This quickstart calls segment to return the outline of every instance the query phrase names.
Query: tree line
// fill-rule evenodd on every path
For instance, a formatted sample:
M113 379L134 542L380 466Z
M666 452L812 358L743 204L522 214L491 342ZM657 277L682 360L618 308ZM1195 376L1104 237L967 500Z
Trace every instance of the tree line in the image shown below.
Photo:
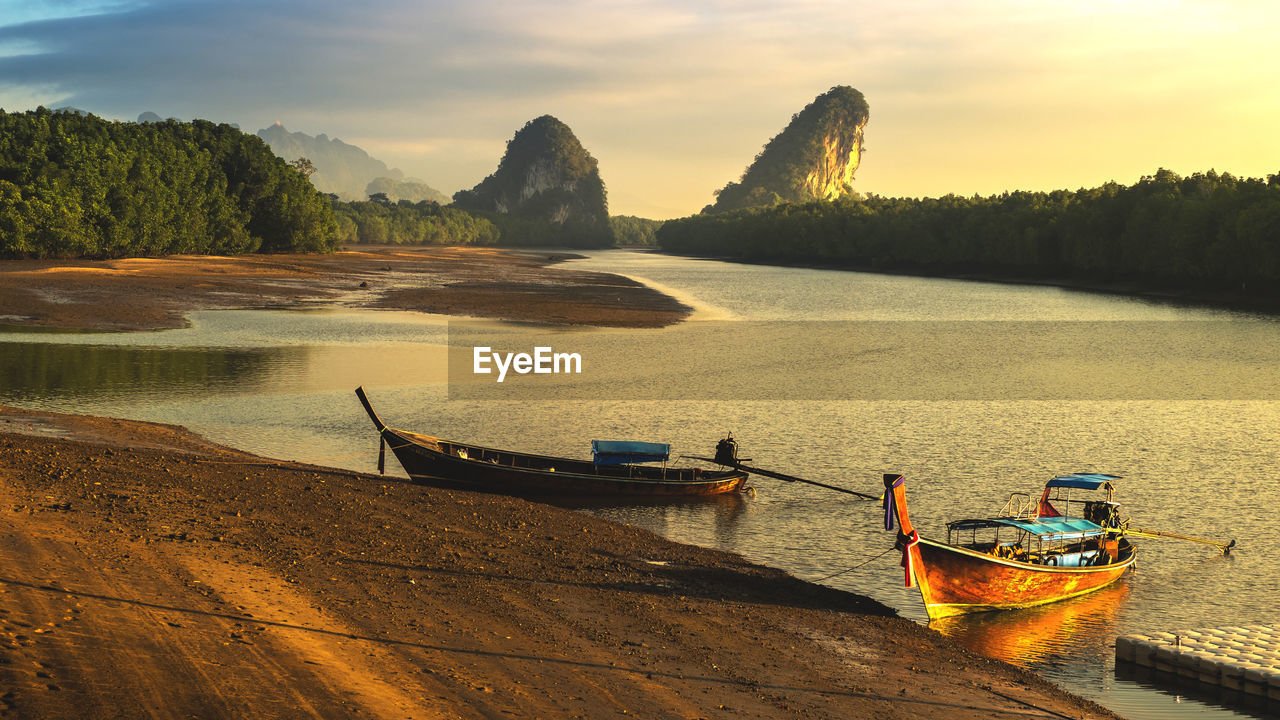
M621 247L652 247L657 245L656 232L663 225L664 221L648 219L629 215L610 216L610 222L612 226L617 245Z
M1206 172L1184 177L1163 169L1130 186L1113 183L1077 191L1015 192L986 197L890 198L871 195L689 217L665 222L656 233L662 251L759 261L816 263L880 270L979 274L1031 278L1075 278L1093 281L1138 281L1152 286L1226 290L1280 297L1280 174L1261 179Z
M1112 183L1077 191L1015 192L986 197L890 198L873 195L700 215L658 223L637 218L613 218L607 233L592 223L557 223L422 202L337 202L316 191L298 160L293 166L273 154L264 142L229 125L199 120L191 122L119 123L80 113L39 110L0 114L0 257L123 257L182 253L329 252L344 244L527 244L597 246L617 236L629 244L658 244L664 251L779 262L802 262L887 270L1084 279L1092 281L1135 280L1158 286L1216 288L1280 297L1280 174L1257 180L1210 172L1183 177L1164 169L1129 186Z
M315 190L306 177L270 151L264 142L229 125L199 120L191 122L119 123L82 113L39 110L0 114L0 257L92 257L150 256L179 253L326 252L338 247L337 225L327 197Z
M501 234L497 226L485 218L428 200L415 203L405 200L393 203L383 196L373 200L350 202L333 199L333 207L338 226L338 236L344 244L442 245L453 244L493 245L499 242Z
M404 200L393 203L384 196L373 196L369 201L347 202L331 198L339 227L339 236L344 244L390 244L394 245L449 244L594 248L612 246L614 239L612 233L605 235L595 223L571 217L561 222L552 222L541 218L518 216L493 211L465 210L428 201L414 203Z
M473 244L602 246L613 241L592 224L571 218L562 224L422 202L389 202L385 196L347 203L317 191L308 179L316 166L304 157L287 162L274 154L262 139L231 126L202 120L121 123L74 111L52 111L42 107L34 111L0 114L0 257L107 258L177 254L233 254L251 252L330 252L345 244Z

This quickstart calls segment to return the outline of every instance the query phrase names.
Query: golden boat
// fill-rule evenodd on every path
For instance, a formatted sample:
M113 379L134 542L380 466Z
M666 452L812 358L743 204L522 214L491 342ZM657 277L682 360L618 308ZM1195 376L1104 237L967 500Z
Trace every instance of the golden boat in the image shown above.
M1124 534L1125 530L1112 496L1117 476L1080 472L1050 479L1037 501L1025 493L1014 493L998 517L960 520L947 523L947 542L921 537L909 518L903 475L885 475L884 510L887 531L898 527L898 545L902 550L906 585L918 586L930 619L970 613L1037 606L1090 593L1114 583L1132 567L1137 553ZM1077 500L1070 498L1071 490L1104 490L1106 499ZM1072 506L1079 506L1079 515L1071 515Z

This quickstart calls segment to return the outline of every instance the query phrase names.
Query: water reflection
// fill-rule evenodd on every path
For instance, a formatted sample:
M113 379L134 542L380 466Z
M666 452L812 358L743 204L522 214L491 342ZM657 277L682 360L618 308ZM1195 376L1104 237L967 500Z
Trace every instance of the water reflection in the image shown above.
M676 453L706 454L731 429L759 465L872 493L884 472L905 472L913 484L913 513L922 532L936 536L951 518L988 516L1015 490L1038 490L1046 478L1066 472L1097 471L1124 475L1121 500L1141 524L1207 538L1248 533L1248 544L1228 559L1202 548L1161 541L1142 542L1142 573L1107 591L1039 609L954 620L938 629L982 652L1022 664L1135 720L1231 713L1158 695L1110 673L1114 634L1276 621L1274 557L1280 554L1280 520L1261 503L1280 482L1274 449L1280 445L1280 327L1223 312L1190 311L1053 289L753 266L611 252L599 254L602 269L631 272L695 296L743 321L738 329L691 323L664 330L560 333L556 350L609 352L548 399L521 402L505 389L502 399L462 400L448 396L446 323L403 312L197 312L189 329L155 333L81 334L7 334L0 337L0 402L185 425L214 440L264 454L374 471L378 437L350 390L363 384L392 425L487 445L560 456L585 457L592 437L624 437L671 442ZM901 569L875 503L848 502L818 488L759 480L759 496L674 505L598 506L588 510L684 542L720 549L886 603L913 620L925 620L919 592L902 588ZM958 325L976 320L1055 322L1020 344L1003 341L1014 325ZM1155 380L1116 389L1109 370ZM956 322L941 339L923 322ZM1005 380L980 386L973 368ZM891 333L868 321L894 321Z
M1128 663L1117 663L1115 670L1115 679L1169 699L1174 704L1187 707L1186 714L1171 711L1170 715L1200 718L1215 717L1238 717L1243 716L1265 720L1280 717L1280 701L1192 681L1175 674L1160 672ZM1123 713L1125 708L1121 706L1115 709ZM1223 709L1215 713L1214 705Z
M449 400L661 400L984 400L1280 400L1280 386L1274 382L1274 369L1280 366L1280 324L1257 321L1110 321L1083 322L1007 321L774 321L693 322L662 330L594 332L458 321L449 323ZM533 373L498 373L493 357L530 353L537 347L545 348L542 368ZM476 348L488 353L485 371L477 374ZM552 363L554 353L577 357L577 365Z
M157 348L97 345L63 345L39 343L0 343L0 398L7 402L30 402L54 398L98 401L127 396L132 402L167 396L229 391L252 392L259 388L259 381L281 365L297 365L304 361L305 350L301 348L282 348L255 350L237 350L210 348Z
M691 527L698 527L703 534L713 538L715 547L735 547L744 517L749 511L751 501L749 495L732 494L702 498L640 499L623 501L607 500L566 503L567 507L580 510L617 522L645 527L651 531L668 537L685 531Z
M445 382L444 347L424 345L387 346L375 349L353 346L284 346L252 349L205 347L173 347L134 345L94 345L0 342L0 402L21 404L54 402L110 410L123 403L132 406L233 395L344 390L363 384L395 385L407 382Z
M1121 581L1096 592L1069 600L1016 611L994 612L949 617L930 621L929 627L959 642L972 651L1030 669L1045 664L1062 662L1086 647L1104 651L1117 633L1119 612L1130 592L1128 582Z

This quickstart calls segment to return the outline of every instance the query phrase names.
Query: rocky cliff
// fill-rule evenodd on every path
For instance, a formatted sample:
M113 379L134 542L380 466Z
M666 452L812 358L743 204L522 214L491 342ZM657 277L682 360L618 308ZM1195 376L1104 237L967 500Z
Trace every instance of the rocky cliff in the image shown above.
M718 192L716 202L703 212L719 212L741 208L837 198L852 192L852 183L863 149L863 133L869 117L868 105L860 92L848 86L837 86L818 97L793 117L791 123L768 143L744 173L740 182L731 182Z
M605 187L600 177L596 160L587 152L567 125L550 115L544 115L528 122L510 141L496 171L471 190L460 191L454 195L454 205L461 208L554 225L569 244L607 244L612 242Z

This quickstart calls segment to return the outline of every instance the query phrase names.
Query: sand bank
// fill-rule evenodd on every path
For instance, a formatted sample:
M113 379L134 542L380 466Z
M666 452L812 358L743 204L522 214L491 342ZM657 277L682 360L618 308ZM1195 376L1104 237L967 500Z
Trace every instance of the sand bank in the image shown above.
M195 310L327 306L372 307L531 322L618 327L659 327L683 320L691 310L670 297L627 278L606 273L576 271L556 266L571 255L485 248L428 246L370 248L327 255L246 255L230 257L180 256L94 261L9 260L0 262L0 325L99 330L148 330L183 327L186 314Z
M1009 665L975 656L868 599L811 584L729 554L672 543L649 533L560 508L497 496L430 488L344 471L275 462L224 448L170 426L0 408L0 710L13 717L607 718L945 718L1112 717L1107 713Z

